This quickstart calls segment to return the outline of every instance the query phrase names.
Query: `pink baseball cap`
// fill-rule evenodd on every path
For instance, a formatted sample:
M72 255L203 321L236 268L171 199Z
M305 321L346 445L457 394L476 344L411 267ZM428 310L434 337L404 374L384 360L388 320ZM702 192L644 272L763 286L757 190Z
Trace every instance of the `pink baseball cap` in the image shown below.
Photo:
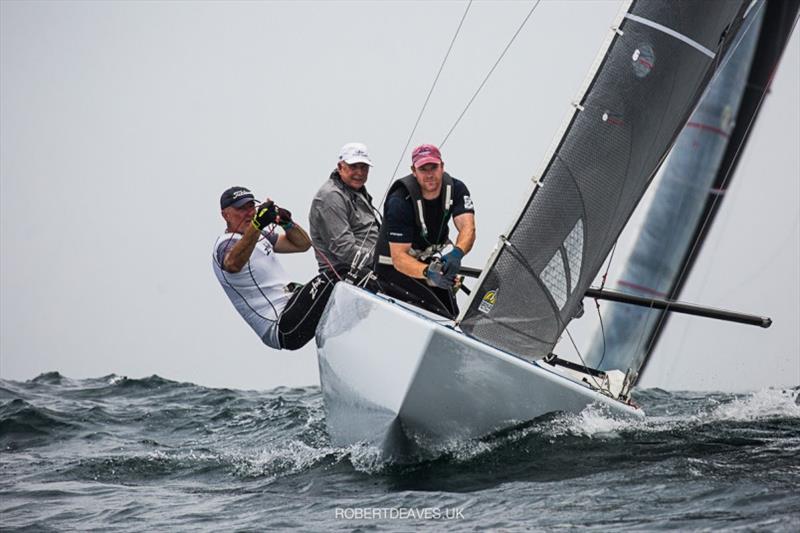
M429 163L434 163L441 164L442 162L440 150L435 146L430 144L424 144L415 148L412 153L412 162L414 167L417 168Z

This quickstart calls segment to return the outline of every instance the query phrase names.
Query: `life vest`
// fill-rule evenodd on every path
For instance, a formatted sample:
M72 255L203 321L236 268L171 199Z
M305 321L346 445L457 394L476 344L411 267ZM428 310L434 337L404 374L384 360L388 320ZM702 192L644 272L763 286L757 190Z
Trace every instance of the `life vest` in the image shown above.
M399 188L404 188L408 194L414 209L416 229L423 238L427 240L429 233L424 216L424 209L422 191L415 176L411 174L394 181L386 195L387 200ZM441 201L444 219L443 224L447 223L453 203L454 184L451 176L447 172L443 173L439 197ZM389 266L393 264L389 250L388 231L388 225L384 221L378 239L375 263L376 269L380 264ZM451 242L447 239L443 243L434 243L423 249L411 248L409 254L421 261L426 262L434 255L439 252Z

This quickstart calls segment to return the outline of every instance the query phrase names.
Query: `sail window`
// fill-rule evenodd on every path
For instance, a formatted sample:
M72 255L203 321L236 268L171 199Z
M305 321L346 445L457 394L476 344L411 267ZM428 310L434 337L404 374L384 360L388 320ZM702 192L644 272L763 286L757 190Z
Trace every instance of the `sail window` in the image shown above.
M562 257L561 248L559 247L540 275L541 280L550 293L557 306L562 309L566 303L568 292L567 281L563 258Z
M564 247L568 261L570 285L570 294L574 291L580 277L583 253L584 239L583 220L579 219L564 241Z

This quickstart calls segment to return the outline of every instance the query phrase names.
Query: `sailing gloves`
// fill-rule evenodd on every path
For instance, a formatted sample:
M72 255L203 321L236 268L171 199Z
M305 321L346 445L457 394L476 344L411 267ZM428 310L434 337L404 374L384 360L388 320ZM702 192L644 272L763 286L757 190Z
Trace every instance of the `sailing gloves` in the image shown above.
M434 260L424 269L423 273L429 286L445 289L449 289L453 287L455 281L455 277L446 275L444 271L445 266L440 260Z
M294 225L289 211L276 205L273 201L269 200L258 207L252 221L253 226L260 231L268 225L277 223L282 226L285 230L289 230Z
M278 207L270 200L259 205L252 221L253 226L260 231L267 226L277 222L278 214Z
M281 207L277 207L278 215L279 218L277 222L286 232L294 226L291 216L291 212Z
M443 271L446 277L455 279L455 276L459 273L461 266L461 261L465 254L459 247L453 247L453 249L442 257Z

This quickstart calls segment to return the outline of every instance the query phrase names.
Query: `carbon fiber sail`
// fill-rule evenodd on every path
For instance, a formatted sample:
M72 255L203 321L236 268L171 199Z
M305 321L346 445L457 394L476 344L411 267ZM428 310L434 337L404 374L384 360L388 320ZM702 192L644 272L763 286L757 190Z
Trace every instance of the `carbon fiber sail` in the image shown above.
M677 299L699 251L732 178L735 164L741 154L772 75L797 19L800 0L760 0L752 9L751 20L744 25L743 35L679 137L663 171L653 200L615 290L639 296ZM602 370L615 369L641 371L670 313L664 311L608 302L603 311L604 328L595 334L586 358L588 366Z
M536 360L549 354L569 321L580 309L583 296L702 94L753 4L748 0L692 0L680 2L636 0L619 14L613 33L555 147L548 156L541 175L521 213L506 235L502 237L459 320L462 331L491 345L524 358Z

